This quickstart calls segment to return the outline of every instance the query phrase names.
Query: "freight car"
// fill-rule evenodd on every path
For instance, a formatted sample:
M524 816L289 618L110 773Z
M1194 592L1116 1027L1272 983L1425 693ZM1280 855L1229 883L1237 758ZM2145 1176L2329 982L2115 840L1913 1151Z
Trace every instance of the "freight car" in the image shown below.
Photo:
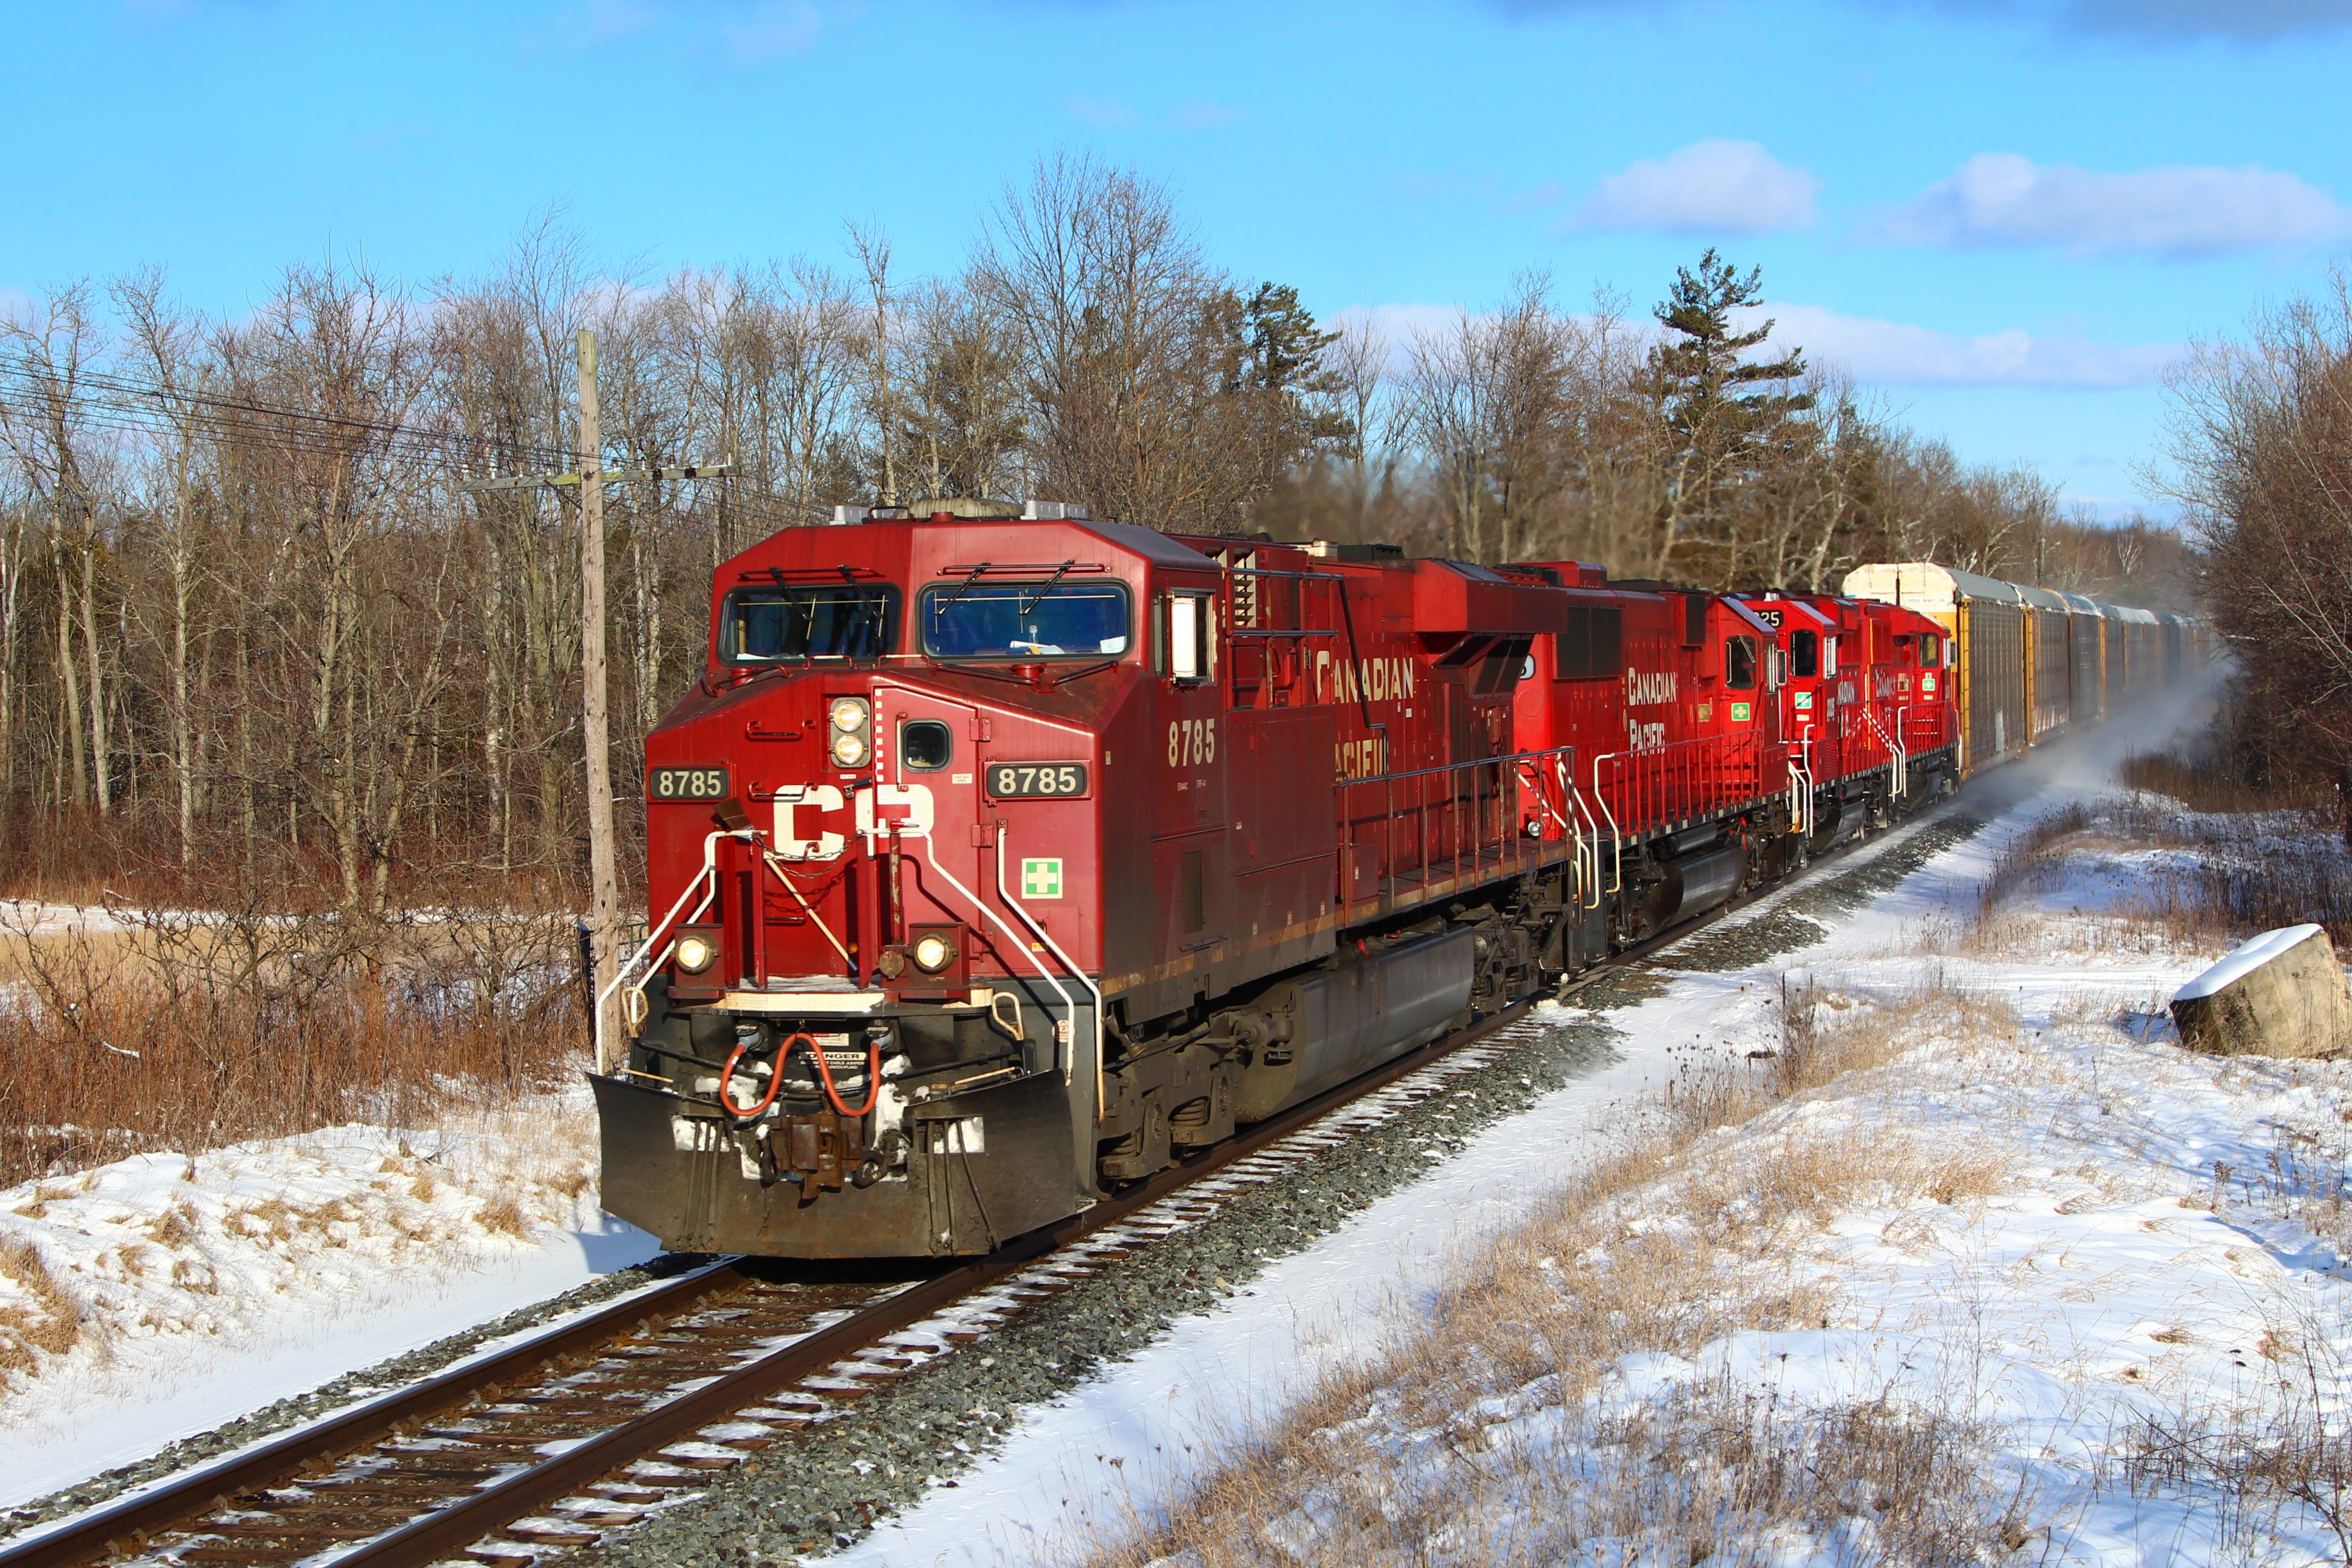
M614 982L627 1038L598 1044L604 1204L676 1248L814 1258L982 1253L1474 1019L1536 993L1958 783L1967 757L1965 638L2000 612L1948 620L1870 595L1722 595L1553 560L1493 567L1405 557L1391 547L1169 535L1049 507L944 503L775 534L718 569L706 670L646 741L649 936ZM2139 666L2123 637L2121 697Z
M2126 706L2181 682L2210 661L2218 648L2215 634L2202 619L2102 603L2082 596L2022 586L1927 562L1866 564L1849 572L1842 583L1846 594L1906 609L1930 619L1952 638L1959 653L1955 671L1962 758L1969 771L2017 758L2054 734L2095 726Z

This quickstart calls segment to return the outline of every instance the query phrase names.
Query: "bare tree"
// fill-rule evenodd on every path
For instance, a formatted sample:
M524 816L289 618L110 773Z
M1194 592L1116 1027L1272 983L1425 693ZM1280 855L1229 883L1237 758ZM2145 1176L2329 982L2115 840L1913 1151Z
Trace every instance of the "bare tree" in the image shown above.
M2345 632L2352 623L2352 280L2338 269L2326 293L2289 303L2255 319L2245 342L2201 344L2170 382L2174 408L2172 450L2181 476L2176 490L2206 556L2203 581L2217 622L2246 670L2257 700L2301 733L2312 759L2332 776L2344 804L2346 841L2352 841L2352 640Z

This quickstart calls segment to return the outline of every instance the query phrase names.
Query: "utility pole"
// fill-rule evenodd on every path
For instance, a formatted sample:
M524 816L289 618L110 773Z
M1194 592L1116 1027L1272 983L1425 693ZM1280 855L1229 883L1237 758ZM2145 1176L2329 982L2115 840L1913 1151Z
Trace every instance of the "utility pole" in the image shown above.
M694 479L730 473L732 463L607 471L603 468L595 338L593 331L581 328L576 336L579 472L526 475L466 482L460 488L468 492L578 486L581 508L581 656L583 747L590 851L589 966L593 978L591 1026L598 1054L596 1071L610 1073L616 1064L620 1033L613 1026L614 1007L607 993L617 972L619 920L615 814L609 754L609 695L605 604L605 548L603 515L604 486L608 480Z
M582 677L591 877L590 937L595 1003L592 1027L601 1049L596 1071L609 1073L614 1064L601 1058L618 1036L611 1028L609 989L615 972L618 908L614 814L609 757L608 665L605 641L605 556L603 509L602 445L594 334L583 327L575 336L581 486Z

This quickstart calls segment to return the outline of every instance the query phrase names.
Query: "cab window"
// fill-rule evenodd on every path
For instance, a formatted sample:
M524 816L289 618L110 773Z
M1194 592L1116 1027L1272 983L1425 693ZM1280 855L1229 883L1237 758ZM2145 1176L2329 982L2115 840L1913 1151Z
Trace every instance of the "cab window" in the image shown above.
M922 648L929 655L950 659L1095 657L1125 653L1129 644L1129 602L1125 585L1115 581L1079 583L1041 581L941 584L925 588L919 599Z
M1923 666L1939 667L1941 660L1941 639L1937 634L1924 633L1918 638L1919 662Z
M728 595L720 612L719 653L723 662L740 664L878 658L896 650L901 598L896 586L833 584L740 589Z
M1796 678L1816 677L1821 671L1820 640L1818 632L1809 630L1796 630L1790 634L1789 644L1791 672Z
M1749 636L1737 635L1727 639L1725 644L1725 677L1727 687L1736 690L1752 689L1757 684L1758 660L1756 640Z

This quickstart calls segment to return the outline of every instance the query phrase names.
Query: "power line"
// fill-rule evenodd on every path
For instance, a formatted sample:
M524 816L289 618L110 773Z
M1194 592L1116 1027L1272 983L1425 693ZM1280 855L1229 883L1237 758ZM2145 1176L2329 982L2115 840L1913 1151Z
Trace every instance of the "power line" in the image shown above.
M366 455L457 467L461 473L487 469L488 476L462 483L466 491L527 490L549 484L549 468L578 474L583 457L575 447L459 432L449 428L294 408L250 397L224 395L106 371L76 371L69 384L56 373L17 359L0 361L0 402L16 388L19 402L40 413L63 401L80 428L134 435L194 434L297 456L344 459ZM605 479L718 480L724 486L722 506L736 518L773 528L807 525L814 519L782 497L742 488L732 463L604 469Z
M215 436L308 455L349 457L373 450L384 455L431 461L470 456L476 464L494 468L532 463L567 464L577 460L576 451L545 443L473 434L447 428L304 409L94 371L77 371L69 381L56 372L25 363L0 361L0 396L13 385L19 400L47 409L64 402L80 424L128 434L199 430Z

